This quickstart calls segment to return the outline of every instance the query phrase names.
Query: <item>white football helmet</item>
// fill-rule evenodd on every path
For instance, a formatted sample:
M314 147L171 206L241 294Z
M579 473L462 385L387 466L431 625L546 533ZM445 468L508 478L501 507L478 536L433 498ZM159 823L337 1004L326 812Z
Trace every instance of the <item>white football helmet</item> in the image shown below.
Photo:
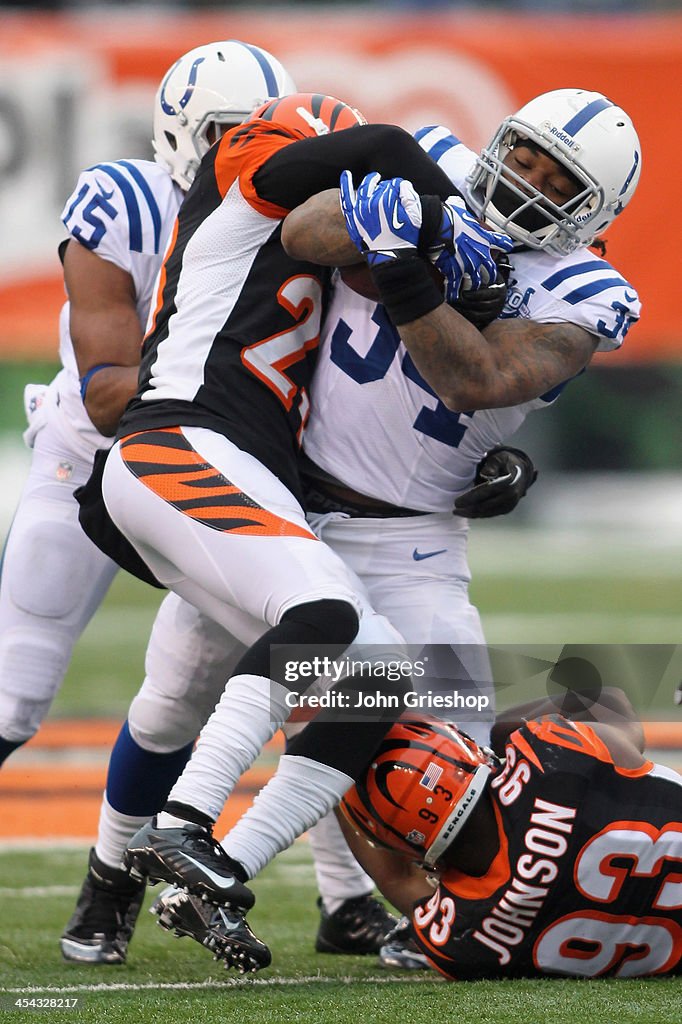
M560 89L540 95L502 122L490 143L482 152L467 180L467 201L477 215L497 230L507 232L517 243L563 255L590 244L627 205L635 191L641 172L641 146L631 120L623 110L599 93L576 89ZM576 197L559 207L504 164L505 158L520 140L529 140L557 161L579 182L580 190Z
M269 98L284 96L296 91L295 83L279 61L263 48L235 40L215 42L198 47L182 55L166 73L156 94L153 123L153 144L156 160L169 171L174 180L185 190L190 188L202 157L216 139L206 137L211 125L231 127L242 122Z

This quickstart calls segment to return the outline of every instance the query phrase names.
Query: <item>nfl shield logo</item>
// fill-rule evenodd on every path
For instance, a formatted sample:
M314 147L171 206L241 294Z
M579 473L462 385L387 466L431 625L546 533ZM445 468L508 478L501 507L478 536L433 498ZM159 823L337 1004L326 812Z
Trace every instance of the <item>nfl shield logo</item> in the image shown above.
M61 461L58 465L56 472L56 478L60 481L68 481L71 477L73 473L73 465L66 461Z
M425 835L419 831L414 829L407 834L406 834L405 838L408 842L416 844L423 844L425 841Z

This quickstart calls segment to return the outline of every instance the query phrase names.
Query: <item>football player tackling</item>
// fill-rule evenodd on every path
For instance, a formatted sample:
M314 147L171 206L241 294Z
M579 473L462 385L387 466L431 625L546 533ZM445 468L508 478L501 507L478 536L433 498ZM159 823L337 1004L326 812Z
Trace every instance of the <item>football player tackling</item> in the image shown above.
M138 390L119 423L116 442L80 493L81 522L94 540L126 565L131 550L157 579L242 640L256 638L242 655L162 813L131 840L125 862L138 874L174 882L239 915L254 903L244 882L337 803L390 725L382 710L352 724L352 745L348 743L349 724L321 716L296 737L250 810L248 826L231 831L228 855L212 836L211 827L238 778L289 714L290 680L270 660L271 645L307 645L340 653L355 639L362 610L361 640L394 649L401 636L364 602L359 584L337 556L309 530L302 507L296 455L308 407L308 390L320 319L325 271L283 252L279 224L288 210L337 180L343 166L353 166L359 181L371 166L409 170L425 188L447 198L451 183L405 132L392 126L364 125L358 112L329 96L299 94L265 104L250 121L223 136L205 157L180 213L159 281L159 297L145 341ZM482 229L457 199L444 204L440 200L432 229L477 283L496 276L491 247L510 248L508 236ZM381 686L401 693L409 681L382 677Z
M356 195L347 175L342 180L342 205L349 236L369 264L384 305L360 297L339 282L324 326L330 358L320 360L313 388L313 415L303 443L320 474L313 481L327 490L324 514L339 510L320 529L349 564L370 579L376 564L375 608L402 607L391 588L398 573L407 582L402 618L391 615L413 643L435 638L441 606L435 554L429 598L425 598L419 636L409 636L414 605L420 606L415 570L409 566L417 533L421 542L424 518L394 516L372 521L368 499L391 499L395 505L431 513L429 551L455 550L459 558L460 602L466 602L466 551L449 511L482 436L484 447L519 426L528 410L549 404L569 379L588 364L595 350L617 349L640 312L636 292L610 265L586 248L626 205L635 190L641 164L639 142L628 115L604 97L579 90L562 90L539 97L505 120L479 159L444 129L429 129L419 134L475 210L513 236L511 294L500 319L481 330L464 319L435 286L418 248L418 231L429 205L401 180L380 182L375 174L367 178ZM335 191L312 199L288 216L283 229L283 244L297 257L343 265L357 258L345 236ZM389 434L391 456L369 467L367 455ZM424 444L433 452L428 477L404 467L416 467ZM385 588L385 605L377 597L386 570L385 551L390 551L393 571ZM357 509L348 519L348 487ZM248 813L238 827L249 828ZM577 138L573 147L562 139Z

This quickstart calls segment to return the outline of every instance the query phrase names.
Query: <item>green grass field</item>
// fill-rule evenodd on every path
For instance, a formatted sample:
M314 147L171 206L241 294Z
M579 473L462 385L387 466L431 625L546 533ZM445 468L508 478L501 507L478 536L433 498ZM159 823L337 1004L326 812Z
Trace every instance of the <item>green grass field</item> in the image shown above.
M0 851L2 927L0 942L0 1008L13 1014L7 1020L35 1019L35 1014L14 1009L15 1000L34 996L79 999L77 1010L48 1010L50 1021L89 1019L100 1023L162 1021L166 1024L207 1021L357 1024L361 1022L425 1024L445 1020L468 1020L489 1024L673 1024L681 1019L682 980L604 981L599 982L537 981L446 983L430 972L388 973L377 966L375 958L319 955L312 950L317 921L312 873L306 841L300 841L265 871L254 884L258 902L250 917L252 926L273 948L273 966L246 980L225 971L206 951L188 939L176 940L161 929L144 909L126 966L91 968L62 963L56 940L72 908L85 863L85 850L59 849L40 852Z
M235 979L190 939L174 940L144 912L125 968L86 968L62 963L57 939L72 910L86 862L86 849L34 844L19 848L0 842L0 1010L16 1021L35 1019L36 1011L15 1008L19 997L78 998L76 1010L46 1009L50 1021L88 1019L94 1022L266 1022L416 1023L455 1019L490 1024L675 1024L682 1020L682 980L581 982L565 981L446 983L427 971L400 976L381 971L374 958L317 956L313 947L317 924L316 893L307 842L303 839L274 862L253 885L259 900L250 918L253 927L273 948L273 966L251 979ZM632 695L641 697L648 717L675 718L670 696L682 675L679 635L682 612L681 538L670 544L645 528L634 537L614 530L565 532L485 523L475 525L471 542L472 598L480 609L490 645L540 645L544 656L558 656L564 644L671 645L672 654L654 677L634 680ZM160 594L120 573L105 602L79 642L63 688L53 706L52 717L122 717L141 680L145 646ZM502 694L508 703L529 696L521 687Z

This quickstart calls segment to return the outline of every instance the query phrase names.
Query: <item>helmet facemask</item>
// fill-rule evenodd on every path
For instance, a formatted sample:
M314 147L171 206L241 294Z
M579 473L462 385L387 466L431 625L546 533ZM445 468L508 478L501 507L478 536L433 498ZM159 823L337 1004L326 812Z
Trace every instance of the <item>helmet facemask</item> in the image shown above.
M497 132L490 145L483 150L467 182L469 201L477 215L498 230L509 234L515 241L531 248L563 255L589 243L594 236L589 230L589 224L599 220L598 215L604 204L603 192L597 183L572 159L567 158L560 143L551 136L546 136L531 125L508 117ZM556 203L528 182L505 162L512 151L525 143L556 161L560 167L576 184L578 192L561 206Z

